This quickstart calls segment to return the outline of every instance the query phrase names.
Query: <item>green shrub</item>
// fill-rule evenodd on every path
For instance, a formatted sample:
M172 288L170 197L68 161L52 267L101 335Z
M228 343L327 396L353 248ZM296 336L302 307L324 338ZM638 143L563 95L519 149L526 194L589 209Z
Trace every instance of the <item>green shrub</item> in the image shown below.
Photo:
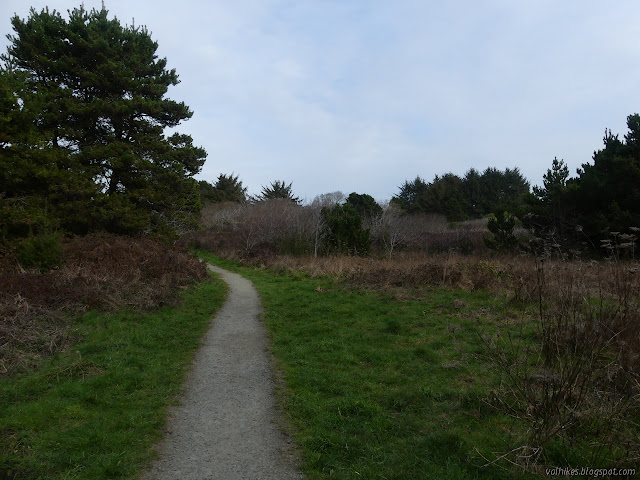
M62 247L60 242L61 236L57 233L49 233L32 236L23 241L18 248L17 255L20 264L25 268L38 268L42 271L46 271L60 267L62 260Z
M353 205L347 203L342 205L337 205L332 208L322 208L322 214L324 221L326 230L325 243L326 248L329 253L339 253L359 255L367 255L370 251L371 247L370 230L362 228L362 218Z
M495 214L489 221L487 225L489 233L485 235L484 240L487 247L493 250L501 252L508 251L512 251L518 246L518 240L514 234L514 230L516 222L516 218L504 210Z
M308 255L313 252L313 246L309 240L300 235L288 234L278 242L278 248L279 252L286 255L301 256Z

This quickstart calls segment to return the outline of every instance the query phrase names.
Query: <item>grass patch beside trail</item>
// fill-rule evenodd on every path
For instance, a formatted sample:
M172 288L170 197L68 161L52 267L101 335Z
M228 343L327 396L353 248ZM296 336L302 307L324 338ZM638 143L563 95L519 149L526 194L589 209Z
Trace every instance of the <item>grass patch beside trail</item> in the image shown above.
M166 408L179 392L187 368L211 319L226 297L226 286L221 280L213 278L184 292L182 300L177 307L159 309L152 313L87 313L74 321L74 328L82 339L69 350L54 356L34 372L2 381L0 385L0 478L16 479L134 479L144 463L149 459L150 447L160 438L165 420Z
M302 273L278 273L271 270L242 267L203 253L203 257L215 264L237 271L253 281L260 294L265 310L265 322L271 333L273 351L284 372L286 386L282 400L303 451L303 470L313 479L407 479L426 478L449 479L496 479L530 478L524 475L518 477L494 467L480 468L486 462L478 453L494 459L492 452L503 452L510 421L484 402L498 381L481 355L485 351L478 336L478 320L491 325L491 312L511 314L501 302L485 292L470 292L439 289L422 293L419 299L399 300L385 293L345 288L337 279L326 277L314 278Z

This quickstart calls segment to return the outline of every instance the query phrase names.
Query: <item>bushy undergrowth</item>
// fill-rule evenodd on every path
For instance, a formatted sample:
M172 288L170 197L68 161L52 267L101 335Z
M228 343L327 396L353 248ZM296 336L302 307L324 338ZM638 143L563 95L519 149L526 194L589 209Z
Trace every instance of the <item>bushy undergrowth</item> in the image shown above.
M549 265L538 261L536 288L537 312L533 322L520 320L514 325L503 325L504 334L488 343L488 352L504 381L494 398L495 405L523 423L524 428L513 435L509 451L497 457L520 468L536 471L544 467L563 465L588 465L592 468L635 467L640 459L640 319L640 270L635 262L560 262Z
M255 204L219 203L206 205L202 211L201 224L203 231L187 234L184 238L198 248L217 252L226 256L257 257L276 254L309 255L319 256L336 253L336 236L337 232L327 216L322 214L321 205L299 205L286 200L271 200ZM465 254L485 254L489 251L482 240L486 229L486 220L466 222L458 225L449 225L444 216L435 214L414 214L406 215L393 206L388 206L380 215L363 218L362 227L354 228L350 235L369 237L373 254L394 257L400 253L415 252L440 253L454 251ZM368 253L368 248L345 248L359 254Z
M35 267L43 271L47 271L59 267L62 261L62 254L61 239L59 234L54 233L50 234L42 234L28 238L19 245L17 252L17 257L21 265L27 268Z
M4 258L0 274L0 368L0 375L6 376L36 366L41 358L56 353L73 342L74 335L69 326L69 317L87 309L114 311L124 308L148 310L174 302L180 289L206 277L205 267L183 250L169 247L153 239L124 237L108 234L94 234L62 241L62 259L58 269L42 273L38 270L25 270L15 258Z

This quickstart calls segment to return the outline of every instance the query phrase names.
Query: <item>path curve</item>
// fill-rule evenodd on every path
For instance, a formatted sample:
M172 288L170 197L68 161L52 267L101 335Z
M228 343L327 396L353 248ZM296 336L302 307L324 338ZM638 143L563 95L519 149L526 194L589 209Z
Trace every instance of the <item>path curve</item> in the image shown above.
M197 353L192 369L185 385L185 393L179 405L171 410L165 438L159 446L160 457L143 476L144 480L283 480L304 478L297 468L291 440L286 437L278 426L278 415L274 398L274 382L269 356L266 330L259 318L261 307L259 297L251 282L234 273L209 265L209 269L221 275L230 288L228 297L205 337L204 343Z

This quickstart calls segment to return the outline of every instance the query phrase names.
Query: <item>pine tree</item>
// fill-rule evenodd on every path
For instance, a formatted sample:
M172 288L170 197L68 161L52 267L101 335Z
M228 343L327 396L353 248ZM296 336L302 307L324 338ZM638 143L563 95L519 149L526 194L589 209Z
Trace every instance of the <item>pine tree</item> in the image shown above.
M24 77L23 87L14 92L21 101L23 112L31 115L40 140L32 145L20 160L33 168L55 171L65 185L60 192L46 191L47 203L66 229L77 232L101 229L122 233L136 233L146 231L167 231L194 223L200 207L197 184L192 178L200 169L207 154L202 148L194 147L190 136L176 133L169 137L164 136L164 128L176 126L193 115L184 103L165 98L168 87L179 83L176 71L166 69L167 60L157 58L156 51L158 47L145 27L123 26L116 18L110 19L106 9L87 11L81 7L70 11L68 21L54 10L31 11L27 19L11 18L15 35L11 35L7 54L2 57L7 72ZM39 193L25 183L6 192L7 196L15 195L15 189L31 190L34 195Z
M399 187L400 191L397 195L390 200L408 213L415 213L420 211L419 200L429 185L419 176L417 176L412 182L406 181Z
M268 186L263 186L262 189L261 194L251 199L255 202L258 202L275 199L284 199L289 200L297 204L301 204L301 200L296 196L294 196L292 189L292 182L287 185L285 181L275 180Z
M216 182L212 187L211 194L209 200L215 202L231 202L244 203L247 199L247 188L243 186L237 175L229 174L231 175L220 174Z
M516 221L515 217L506 212L498 212L490 218L487 227L489 231L485 234L484 239L485 244L492 250L500 252L505 252L514 250L518 246L518 241L514 234L514 230Z
M640 142L640 115L634 114L627 117L628 134L621 140L609 130L605 133L603 149L593 153L593 164L583 164L572 187L575 194L574 201L578 212L577 219L579 223L595 245L599 245L599 240L606 236L608 231L626 232L630 227L636 228L640 226Z
M382 207L377 203L373 197L367 194L358 194L353 192L346 198L346 203L351 204L359 215L366 221L370 223L372 219L381 215L382 215L383 211Z
M533 193L527 195L518 215L522 222L523 226L533 234L534 238L530 243L530 248L537 253L553 251L560 247L561 251L573 250L578 244L576 237L576 225L568 185L569 171L563 160L553 158L552 166L543 176L543 187L533 186Z

